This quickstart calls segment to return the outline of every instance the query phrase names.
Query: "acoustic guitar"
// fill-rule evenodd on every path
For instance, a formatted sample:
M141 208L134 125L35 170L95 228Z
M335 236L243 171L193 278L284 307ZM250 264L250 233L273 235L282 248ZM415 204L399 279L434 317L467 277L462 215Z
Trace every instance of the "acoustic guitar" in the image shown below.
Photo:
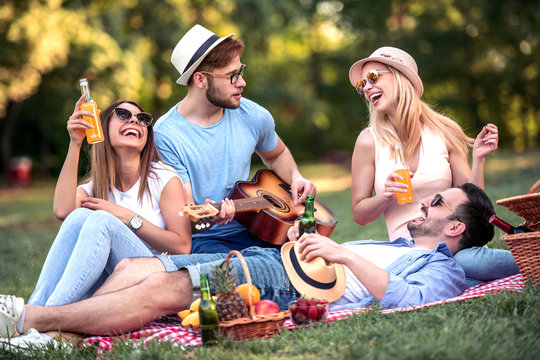
M290 186L281 179L273 171L262 169L257 171L251 181L240 181L235 184L228 197L234 201L236 212L234 218L252 233L262 239L275 245L281 245L287 241L287 231L301 215L304 209L303 203L295 207L292 199ZM211 218L219 213L221 206L220 202L210 204L184 206L181 211L182 215L197 223L196 228L201 231L211 226ZM330 236L336 226L338 221L334 213L316 198L315 203L315 217L317 224L317 230L321 235Z

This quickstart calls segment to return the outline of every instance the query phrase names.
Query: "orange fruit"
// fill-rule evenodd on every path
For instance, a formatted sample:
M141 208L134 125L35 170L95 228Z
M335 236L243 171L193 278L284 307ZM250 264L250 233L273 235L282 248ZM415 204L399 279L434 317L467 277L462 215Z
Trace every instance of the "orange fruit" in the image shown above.
M188 309L186 310L185 310L178 312L178 316L183 320L184 319L192 313L193 312L189 309Z
M249 306L249 284L245 283L240 285L235 288L235 292L239 293L243 296L245 300L247 305ZM252 293L252 297L253 305L260 301L260 293L258 289L253 285L251 285Z

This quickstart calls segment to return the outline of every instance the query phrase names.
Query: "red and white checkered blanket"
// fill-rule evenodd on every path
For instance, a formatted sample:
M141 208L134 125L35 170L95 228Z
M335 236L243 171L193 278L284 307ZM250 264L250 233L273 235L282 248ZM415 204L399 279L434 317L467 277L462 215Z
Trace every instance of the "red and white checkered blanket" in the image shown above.
M182 346L197 346L201 344L201 338L199 330L185 329L181 326L181 319L175 316L168 316L149 323L139 330L126 334L114 337L102 336L94 336L85 338L82 342L80 346L97 346L100 350L100 352L112 350L114 343L119 341L128 342L134 346L144 346L148 342L156 339L162 341L169 341ZM400 311L409 311L429 306L443 304L449 302L455 302L502 291L522 291L524 285L524 281L521 275L517 274L509 277L484 283L468 289L462 294L458 296L447 300L437 301L415 306L397 308L382 310L382 313L390 313ZM364 312L370 309L369 307L356 308L329 312L328 317L328 322L342 319L357 313ZM294 329L296 328L289 318L284 323L284 329Z

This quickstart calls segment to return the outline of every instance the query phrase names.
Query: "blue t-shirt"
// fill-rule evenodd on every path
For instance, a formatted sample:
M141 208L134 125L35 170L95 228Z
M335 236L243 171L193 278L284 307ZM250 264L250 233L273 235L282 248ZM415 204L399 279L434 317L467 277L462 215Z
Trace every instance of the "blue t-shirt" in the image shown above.
M204 204L206 198L218 203L226 197L236 182L249 180L250 165L252 156L255 151L266 152L274 149L277 145L278 137L275 131L274 119L267 110L249 99L242 98L239 107L235 109L225 109L222 119L212 126L202 127L192 123L180 115L176 110L179 103L158 119L154 126L155 142L158 150L164 161L175 169L180 176L184 184L191 183L193 198L196 204ZM206 238L215 240L233 236L245 230L243 226L234 220L228 224L221 226L215 226L204 232L192 235L194 240ZM254 245L247 242L246 246Z

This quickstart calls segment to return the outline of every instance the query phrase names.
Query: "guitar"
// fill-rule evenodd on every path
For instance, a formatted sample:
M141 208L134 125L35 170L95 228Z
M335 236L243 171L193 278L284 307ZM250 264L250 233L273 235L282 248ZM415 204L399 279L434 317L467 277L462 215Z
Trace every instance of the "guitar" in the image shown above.
M301 215L304 209L302 204L295 206L292 199L290 186L287 184L272 171L265 169L257 170L252 181L238 181L227 197L233 200L236 210L234 218L256 236L274 245L281 245L287 241L287 231ZM219 213L220 203L186 206L180 212L191 220L199 223L198 229L202 230L210 225L209 219ZM315 198L315 217L317 224L317 230L321 235L328 236L332 233L338 222L333 212ZM205 225L204 220L208 221Z

